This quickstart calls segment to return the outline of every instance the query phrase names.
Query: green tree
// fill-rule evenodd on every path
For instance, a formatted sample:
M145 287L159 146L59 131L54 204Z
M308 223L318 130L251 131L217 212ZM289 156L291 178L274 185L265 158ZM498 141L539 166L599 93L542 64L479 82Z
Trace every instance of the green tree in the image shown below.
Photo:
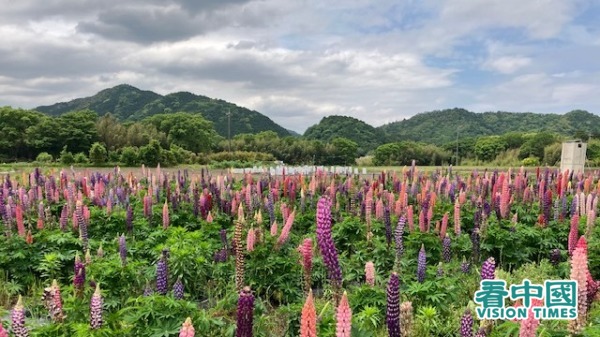
M27 130L32 127L36 126L44 116L40 113L21 109L14 109L10 107L2 107L0 110L0 153L10 156L8 159L16 160L17 159L34 159L36 154L33 150L29 141ZM42 134L38 136L44 137Z
M71 112L57 118L59 125L59 138L60 144L65 145L73 152L88 152L92 145L97 139L96 122L97 116L94 112L87 110Z
M539 159L544 157L544 151L545 147L557 141L557 137L553 134L546 132L540 132L530 137L521 147L519 153L519 159L524 159L530 157L536 157Z
M141 163L147 166L157 166L161 159L162 148L160 144L157 140L151 140L148 145L141 147L139 151L139 159Z
M53 156L46 152L42 152L38 154L35 160L36 162L41 163L46 163L44 164L51 163L53 160Z
M127 130L124 125L120 123L112 114L108 113L107 114L99 118L96 123L96 127L99 141L103 143L108 150L114 150L122 147L126 144L127 138Z
M92 146L89 152L89 158L92 163L99 166L105 163L107 159L107 151L105 147L101 144L99 142L95 142Z
M498 154L506 149L507 145L503 138L499 136L489 136L485 137L481 137L476 141L474 149L476 155L478 159L485 161L490 161L494 159Z
M333 139L332 144L334 146L336 154L336 158L338 158L338 164L348 165L349 164L354 164L355 161L358 155L358 144L352 140L345 138L340 137Z
M144 121L155 126L158 130L165 133L170 144L174 144L191 151L197 153L210 151L216 144L217 135L211 123L198 114L178 112L171 114L158 114Z
M121 153L120 162L125 165L128 166L136 166L138 163L138 149L135 147L131 147L130 146L122 148Z

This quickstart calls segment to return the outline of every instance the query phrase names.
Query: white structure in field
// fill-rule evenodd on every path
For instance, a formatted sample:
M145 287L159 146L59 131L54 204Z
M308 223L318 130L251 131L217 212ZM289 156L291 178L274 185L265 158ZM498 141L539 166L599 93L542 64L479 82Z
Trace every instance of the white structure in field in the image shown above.
M572 141L563 142L562 146L561 161L561 171L563 172L568 169L570 173L571 172L577 173L579 172L583 173L586 160L586 156L587 144L579 140L574 140Z

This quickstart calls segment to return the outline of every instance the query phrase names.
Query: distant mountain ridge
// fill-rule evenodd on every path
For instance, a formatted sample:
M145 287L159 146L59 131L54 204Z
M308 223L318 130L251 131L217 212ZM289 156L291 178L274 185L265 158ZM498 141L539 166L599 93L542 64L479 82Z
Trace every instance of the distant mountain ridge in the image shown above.
M377 128L385 135L386 141L391 142L406 140L420 141L437 144L438 145L455 141L457 137L462 138L504 134L508 132L533 132L548 131L572 137L577 131L582 131L588 134L600 134L600 116L583 110L574 110L565 114L553 114L502 112L493 112L477 113L468 111L464 109L454 108L455 109L439 110L418 114L408 119L387 124Z
M54 116L73 111L88 109L96 112L101 116L108 113L115 115L121 121L137 121L160 113L179 112L201 113L203 117L212 122L216 131L222 136L227 137L228 133L228 112L230 112L231 136L243 133L257 133L263 131L274 131L280 136L290 136L290 132L261 113L219 99L215 99L187 92L172 93L164 96L150 91L141 90L128 84L122 84L111 88L105 89L90 97L80 98L47 106L40 106L33 109Z

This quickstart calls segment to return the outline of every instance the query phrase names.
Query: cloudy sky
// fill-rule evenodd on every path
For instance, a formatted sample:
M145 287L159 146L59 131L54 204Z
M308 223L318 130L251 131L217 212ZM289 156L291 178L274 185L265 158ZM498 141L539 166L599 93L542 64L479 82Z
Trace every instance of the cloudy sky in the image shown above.
M346 0L342 1L300 0L0 0L0 104L28 108L91 95L102 89L123 83L164 94L177 91L186 91L226 100L260 111L285 127L300 132L327 115L338 114L354 116L375 125L406 118L423 111L461 106L476 111L525 111L562 113L579 108L600 114L600 0L422 0L388 1Z

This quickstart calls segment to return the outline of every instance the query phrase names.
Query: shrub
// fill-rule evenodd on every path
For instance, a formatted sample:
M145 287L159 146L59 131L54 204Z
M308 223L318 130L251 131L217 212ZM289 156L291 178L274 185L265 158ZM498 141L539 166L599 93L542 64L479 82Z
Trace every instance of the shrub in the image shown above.
M124 147L121 151L120 161L123 165L128 166L136 166L138 163L139 158L137 157L139 156L138 152L139 152L137 147Z
M85 153L81 152L79 153L77 153L74 157L74 162L78 164L86 164L88 163L88 159Z
M36 158L36 162L43 163L51 163L53 160L53 156L46 152L40 152Z
M522 160L522 165L525 166L536 166L540 165L540 162L538 158L536 157L529 157Z
M60 162L65 165L70 165L74 163L75 161L75 159L72 153L68 151L67 150L67 146L64 146L60 154Z
M90 149L89 154L89 158L91 162L95 165L101 165L106 162L107 156L107 151L105 147L101 144L97 142L95 142Z

